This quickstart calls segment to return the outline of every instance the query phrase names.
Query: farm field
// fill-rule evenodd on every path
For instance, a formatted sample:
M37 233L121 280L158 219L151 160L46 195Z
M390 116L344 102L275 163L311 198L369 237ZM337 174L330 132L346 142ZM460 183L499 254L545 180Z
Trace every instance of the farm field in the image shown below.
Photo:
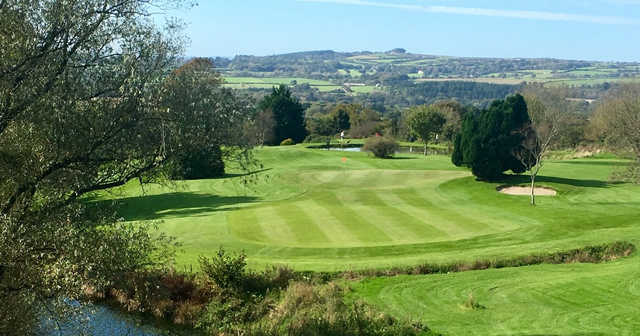
M259 88L260 89L270 89L275 86L284 85L290 85L292 81L296 81L299 84L308 84L313 88L317 88L319 91L324 92L336 90L340 89L342 86L327 81L290 77L225 77L225 84L222 84L226 87L237 89Z
M225 84L222 84L226 87L237 89L247 89L251 88L270 89L275 86L282 85L290 85L294 81L298 84L307 84L313 88L315 88L322 92L340 90L343 86L328 81L308 79L306 78L284 77L225 77ZM356 93L370 93L377 89L373 86L365 85L367 86L355 86L351 87L352 91Z
M220 245L236 251L246 250L250 266L258 268L273 264L285 264L300 270L332 271L349 269L380 268L395 265L412 265L426 261L437 262L508 256L579 247L589 244L634 238L640 232L638 210L640 189L633 185L608 183L608 177L613 168L626 162L606 159L587 159L549 162L539 178L540 184L558 189L559 197L540 198L538 207L530 207L526 198L501 194L495 191L499 183L477 183L466 170L454 167L447 156L422 156L409 154L390 160L375 159L364 153L327 151L294 146L259 149L257 155L267 170L258 174L258 182L245 187L241 177L180 182L171 188L156 186L146 187L144 196L136 183L128 185L117 194L125 220L161 220L160 229L185 243L177 261L182 265L196 265L198 256L212 254ZM526 182L526 177L517 177L512 182Z

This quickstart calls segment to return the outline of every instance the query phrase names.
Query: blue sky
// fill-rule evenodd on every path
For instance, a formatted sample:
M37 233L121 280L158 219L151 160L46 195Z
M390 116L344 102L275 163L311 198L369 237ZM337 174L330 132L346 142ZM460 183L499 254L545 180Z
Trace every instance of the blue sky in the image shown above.
M640 0L587 0L583 1L565 0L510 1L462 0L200 0L198 6L172 13L188 23L185 33L191 40L187 55L200 56L269 55L290 52L314 50L357 51L384 51L399 47L417 53L458 56L489 57L545 57L592 60L640 61Z

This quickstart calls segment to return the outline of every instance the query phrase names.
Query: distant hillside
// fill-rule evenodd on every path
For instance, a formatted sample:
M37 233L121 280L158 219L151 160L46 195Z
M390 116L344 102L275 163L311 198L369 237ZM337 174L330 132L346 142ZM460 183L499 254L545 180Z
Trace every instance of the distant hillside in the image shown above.
M507 59L493 58L453 57L407 53L402 49L395 49L388 52L356 52L342 53L329 50L302 52L269 56L237 56L232 59L217 58L216 62L222 72L237 76L292 77L307 77L326 80L339 80L381 81L390 75L406 75L413 79L479 79L477 78L543 82L560 81L616 80L640 77L640 63L618 62L598 62L592 61L528 58Z
M415 54L399 48L384 52L337 52L330 50L310 51L268 56L239 55L231 59L218 57L214 59L217 68L227 80L226 85L231 88L248 90L259 96L270 90L273 85L288 84L306 102L326 102L353 101L381 107L400 107L446 99L455 99L465 104L484 105L490 101L516 91L524 83L539 83L543 85L561 85L573 87L577 98L596 99L608 88L618 82L631 81L640 81L640 62L605 62L540 58L489 58L457 57Z

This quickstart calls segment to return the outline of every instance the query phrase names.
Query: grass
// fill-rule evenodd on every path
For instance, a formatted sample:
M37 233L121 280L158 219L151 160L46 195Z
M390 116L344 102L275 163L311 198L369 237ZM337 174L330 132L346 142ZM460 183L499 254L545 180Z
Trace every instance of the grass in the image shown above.
M344 282L352 288L349 295L352 301L361 299L396 317L421 321L432 329L447 335L635 335L640 327L640 257L636 252L630 257L596 264L572 262L582 260L582 253L572 253L572 249L624 240L640 245L640 186L609 181L610 173L630 162L601 154L590 158L548 161L538 178L539 185L552 187L560 193L555 197L540 197L536 207L529 206L527 197L505 195L496 192L497 185L525 183L527 176L512 176L496 183L478 182L464 169L454 167L447 156L402 155L390 160L375 159L364 153L319 150L296 146L257 149L256 154L267 170L257 173L258 182L246 186L238 174L224 179L177 182L171 187L152 185L145 188L145 194L134 182L101 198L119 200L122 216L128 220L157 220L161 230L178 238L184 245L178 257L179 266L196 265L198 256L211 256L221 245L231 251L245 251L250 268L263 270L266 265L285 264L299 271L345 271L360 280ZM387 274L432 274L383 276L385 268L397 270ZM570 264L537 264L553 261ZM450 273L445 272L447 265L454 265Z
M394 316L418 319L433 329L448 335L636 335L640 325L637 317L640 311L640 259L633 258L602 264L543 265L424 276L401 276L390 278L367 279L353 285L352 296L362 298ZM481 309L469 309L466 305L481 305Z
M378 160L364 153L325 151L294 146L283 148L263 148L256 153L268 170L258 174L259 182L245 187L241 177L181 182L170 188L155 185L147 187L144 195L135 183L126 186L114 197L120 200L123 217L128 220L161 220L160 228L185 243L177 261L182 265L195 265L198 255L209 255L221 245L231 250L246 250L250 266L260 268L270 264L287 264L298 270L330 271L373 268L455 260L473 260L484 257L506 257L543 251L573 248L591 244L620 240L640 231L634 227L637 222L638 190L636 186L606 182L610 173L621 161L591 159L549 162L538 179L542 185L550 186L559 191L559 197L540 198L538 208L530 207L526 198L497 193L494 188L503 183L477 183L465 169L455 168L445 156L402 155L393 160ZM515 184L525 182L525 176L508 182Z

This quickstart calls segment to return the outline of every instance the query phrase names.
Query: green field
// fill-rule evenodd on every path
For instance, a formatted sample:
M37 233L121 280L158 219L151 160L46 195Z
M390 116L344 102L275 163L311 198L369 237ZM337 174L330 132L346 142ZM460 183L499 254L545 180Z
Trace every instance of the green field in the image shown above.
M338 271L420 264L426 262L445 263L491 258L504 258L556 251L621 240L640 245L640 186L609 181L610 172L629 163L611 157L549 161L538 179L541 185L555 188L560 194L555 197L539 197L537 207L529 207L527 197L502 195L495 188L503 183L515 184L526 183L526 177L515 177L500 183L477 182L466 170L454 167L446 156L403 155L391 160L376 159L364 153L310 149L298 146L258 149L256 154L265 167L256 182L245 186L240 176L219 179L178 182L172 187L148 186L144 193L133 183L116 191L110 197L120 199L122 215L128 220L158 220L161 230L179 239L183 244L177 260L180 266L197 265L198 256L212 254L221 246L234 251L245 250L250 266L256 269L275 264L285 264L299 270ZM396 316L421 320L437 331L452 335L632 335L640 325L640 257L635 256L602 264L544 265L437 275L370 278L348 283L353 289L350 296L363 299ZM485 309L469 310L462 306L471 292Z
M636 257L604 264L544 265L425 276L401 276L390 278L380 278L364 280L353 286L352 296L362 298L393 315L422 321L432 328L448 335L639 335L640 327L640 261ZM463 305L471 293L483 308L475 310L468 309Z
M581 246L589 243L626 239L638 222L638 188L632 185L607 183L607 179L614 165L625 162L590 159L550 162L545 168L539 182L557 189L561 194L553 198L541 198L538 208L531 208L525 198L499 194L494 190L499 183L478 183L464 170L452 166L448 157L409 155L392 160L377 160L364 153L344 153L295 147L261 149L256 153L268 170L259 174L259 182L245 187L239 177L177 183L173 189L157 186L148 187L144 196L134 183L126 187L122 208L125 218L131 220L162 219L161 229L184 242L184 252L178 257L181 264L195 264L198 255L211 254L220 244L236 250L245 249L251 264L258 267L275 263L285 263L298 269L315 270L340 270L415 264L425 261L469 260L484 256L506 256Z
M309 84L311 87L316 88L320 91L324 92L329 91L338 90L343 86L327 81L293 77L224 77L225 82L224 86L229 88L240 89L256 88L265 89L270 89L275 86L284 85L290 85L294 80L299 84Z
M308 84L313 88L315 88L322 92L341 90L343 86L327 81L293 77L236 77L230 76L224 78L225 82L223 86L236 89L247 89L251 88L268 89L280 85L290 85L294 81L298 84ZM373 86L365 85L367 86L353 86L351 88L354 93L370 93L377 89ZM361 74L353 69L351 72L353 78L360 77L354 73Z

